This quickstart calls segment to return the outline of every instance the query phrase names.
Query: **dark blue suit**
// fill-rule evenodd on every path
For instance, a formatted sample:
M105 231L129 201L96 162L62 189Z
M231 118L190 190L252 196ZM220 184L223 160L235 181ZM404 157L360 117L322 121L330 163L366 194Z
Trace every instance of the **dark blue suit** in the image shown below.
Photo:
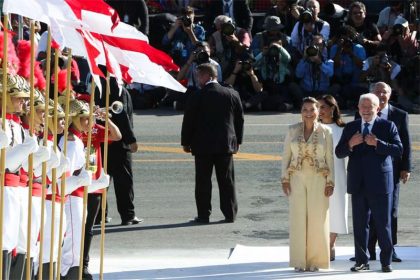
M391 237L391 217L392 195L394 186L392 158L400 158L403 150L401 141L395 124L384 119L376 118L370 131L378 138L377 147L370 146L365 143L354 146L352 152L349 148L348 142L354 134L361 131L361 120L356 120L347 124L344 129L340 140L335 150L337 158L349 157L347 172L347 192L352 195L353 225L354 231L355 255L357 264L364 264L368 263L368 257L366 253L369 233L369 222L370 214L374 218L378 234L379 245L381 249L380 259L383 266L390 265L393 249Z
M395 124L397 128L403 147L403 152L402 157L394 158L393 157L394 185L391 215L391 232L393 245L397 245L398 217L399 193L400 185L400 172L404 170L410 172L411 172L411 141L408 126L409 125L407 112L400 109L389 104L389 107L387 119ZM371 255L375 255L375 248L377 240L377 236L375 226L371 219L370 228L371 226L368 248ZM356 112L355 119L360 119L360 115Z

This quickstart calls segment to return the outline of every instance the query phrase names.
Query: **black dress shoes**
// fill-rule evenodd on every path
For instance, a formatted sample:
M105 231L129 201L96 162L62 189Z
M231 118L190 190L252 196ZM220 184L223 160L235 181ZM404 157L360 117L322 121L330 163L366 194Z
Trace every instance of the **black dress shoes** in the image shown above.
M376 255L371 255L369 258L369 260L373 261L376 260ZM356 261L356 258L355 257L351 257L350 259L349 257L349 261L354 261L352 262Z
M395 251L394 251L392 255L392 262L402 262L402 259L398 257L398 256Z
M350 271L351 270L353 272L365 271L369 270L369 264L357 264L356 262L355 266L351 267Z
M209 224L209 218L205 218L195 217L195 218L191 220L191 222L201 224Z
M392 268L391 265L385 265L387 266L382 266L382 272L389 273L387 272L392 272Z
M138 224L143 222L144 220L137 217L135 217L129 220L123 220L121 224L122 225L126 226L127 225L133 225Z

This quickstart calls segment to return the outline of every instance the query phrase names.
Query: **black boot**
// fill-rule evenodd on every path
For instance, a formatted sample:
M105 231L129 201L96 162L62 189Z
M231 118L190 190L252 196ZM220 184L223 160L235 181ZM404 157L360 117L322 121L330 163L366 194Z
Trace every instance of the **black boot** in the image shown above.
M11 261L12 256L11 253L6 250L5 250L3 251L2 252L2 256L3 260L2 265L2 280L9 280Z
M25 268L26 260L26 254L17 254L12 260L10 271L10 276L9 274L10 279L17 280L22 280L24 268Z
M65 277L66 280L78 280L79 278L79 273L80 267L78 266L74 266L76 267L71 267L68 272L66 276Z
M50 263L45 263L43 264L42 265L42 278L40 279L50 279L50 274L49 276L50 270ZM56 274L57 276L56 267L56 263L53 263L53 278L50 280L56 280ZM39 279L39 269L38 272L36 276L35 275L35 279Z
M86 233L85 235L84 244L83 264L82 279L85 280L93 280L93 277L90 272L88 268L89 266L89 253L93 236L90 235Z

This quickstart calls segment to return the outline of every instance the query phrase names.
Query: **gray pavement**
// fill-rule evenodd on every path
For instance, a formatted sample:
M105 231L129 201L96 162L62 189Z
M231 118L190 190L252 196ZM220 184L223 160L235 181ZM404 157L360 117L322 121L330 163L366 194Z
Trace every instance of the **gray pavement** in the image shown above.
M161 256L162 269L174 262L185 253L197 262L211 262L213 254L226 259L237 244L248 246L275 247L288 245L288 200L283 196L279 182L281 162L282 144L288 124L298 122L301 116L296 113L279 114L275 113L263 113L247 114L245 120L245 133L244 142L235 162L235 170L239 209L237 221L232 224L219 223L223 218L219 209L217 185L214 180L213 203L213 212L210 225L194 225L188 221L196 215L194 196L194 164L192 156L182 152L180 145L180 132L182 120L182 113L169 110L154 110L150 111L137 111L134 119L136 136L140 145L140 151L133 156L134 162L136 215L145 219L144 223L136 226L122 227L116 210L115 197L112 187L109 192L109 216L114 219L107 226L105 255L109 259L124 259L128 262L141 256ZM410 128L413 144L413 172L409 182L401 187L399 222L399 246L420 247L420 221L419 210L420 190L419 186L420 156L420 115L410 115ZM339 236L337 245L344 248L351 248L353 241L350 213L350 234ZM99 235L96 235L92 247L92 257L97 260L99 253ZM110 274L108 279L120 279L114 274ZM92 272L98 273L98 268L92 265ZM154 278L136 278L131 275L129 279L156 279ZM345 120L351 120L349 113Z

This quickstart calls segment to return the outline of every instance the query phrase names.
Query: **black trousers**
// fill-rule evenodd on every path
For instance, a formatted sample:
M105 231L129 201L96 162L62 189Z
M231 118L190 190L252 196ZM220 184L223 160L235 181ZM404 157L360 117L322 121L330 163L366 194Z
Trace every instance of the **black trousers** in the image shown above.
M96 219L100 209L102 199L102 194L97 193L99 194L88 194L87 215L85 226L85 237L84 242L83 263L85 267L88 267L89 259L89 253L93 236L93 229L95 222Z
M212 208L211 203L212 187L211 176L212 178L213 167L215 167L217 180L219 188L220 204L220 208L226 219L235 220L238 209L235 188L234 169L233 158L231 154L225 155L196 155L195 158L196 183L195 190L195 195L198 217L207 219L211 214Z
M393 245L396 245L398 240L397 241L398 219L398 208L399 196L400 184L399 182L395 184L394 189L392 196L391 220L391 233L392 241ZM374 220L372 216L371 215L370 224L369 222L370 229L369 234L368 249L371 256L376 254L375 253L375 249L378 239L378 237Z
M135 216L134 203L133 177L132 166L132 155L130 151L124 149L114 148L110 146L108 160L108 172L110 176L113 181L116 197L117 207L119 213L122 221L132 220Z

